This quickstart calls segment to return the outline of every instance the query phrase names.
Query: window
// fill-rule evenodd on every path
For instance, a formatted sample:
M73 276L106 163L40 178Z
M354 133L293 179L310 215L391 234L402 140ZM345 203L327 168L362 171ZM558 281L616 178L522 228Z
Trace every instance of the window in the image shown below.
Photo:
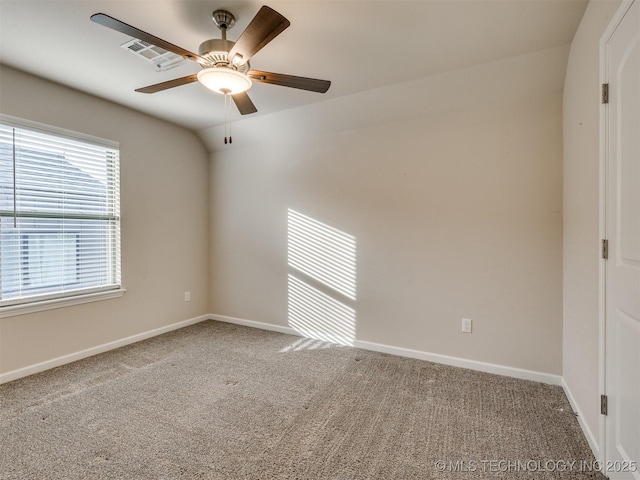
M26 126L18 122L9 122L3 118L0 124L0 308L120 289L119 152L116 144L38 127Z

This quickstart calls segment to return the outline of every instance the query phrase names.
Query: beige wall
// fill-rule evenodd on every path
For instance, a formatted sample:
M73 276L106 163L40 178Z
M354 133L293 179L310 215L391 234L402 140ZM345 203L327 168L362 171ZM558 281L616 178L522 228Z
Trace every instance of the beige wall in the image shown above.
M599 55L599 41L619 5L619 1L592 1L589 4L571 46L565 83L563 112L564 118L564 164L563 200L564 210L563 288L563 376L582 414L583 419L592 435L592 441L598 442L599 428L599 197L599 110L600 106Z
M224 146L220 128L199 132L211 150L210 188L211 248L211 296L213 313L284 326L290 325L287 277L292 273L330 297L355 310L357 340L377 343L560 375L562 367L562 92L568 47L561 47L354 95L268 116L246 119L234 126L234 145ZM352 301L287 267L287 213L290 208L356 238L356 299ZM471 317L475 328L471 335L461 333L461 317ZM325 308L308 300L308 310L320 311Z
M3 66L0 72L0 112L7 114L120 142L121 168L122 280L127 292L122 298L0 319L0 373L5 373L195 317L208 312L208 157L203 145L195 134L179 127ZM188 289L192 294L192 302L185 303L183 294Z

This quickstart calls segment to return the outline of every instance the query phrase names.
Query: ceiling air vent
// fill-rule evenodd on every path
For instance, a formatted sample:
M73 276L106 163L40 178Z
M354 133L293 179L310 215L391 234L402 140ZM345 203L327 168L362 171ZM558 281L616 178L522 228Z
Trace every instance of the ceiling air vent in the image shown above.
M178 55L168 51L162 48L141 40L133 39L121 45L121 47L153 64L155 71L164 71L180 65L186 61L186 59Z

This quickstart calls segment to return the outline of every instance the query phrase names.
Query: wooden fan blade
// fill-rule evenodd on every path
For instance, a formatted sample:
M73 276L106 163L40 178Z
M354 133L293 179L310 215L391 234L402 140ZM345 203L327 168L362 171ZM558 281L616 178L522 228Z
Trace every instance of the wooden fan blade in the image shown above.
M235 94L231 96L235 104L242 115L250 114L257 112L257 109L246 92Z
M193 74L188 76L187 76L163 82L145 87L139 88L135 90L136 92L149 94L154 93L172 88L179 86L184 85L198 81L197 74Z
M228 58L231 62L239 64L244 64L256 53L283 31L289 27L290 23L286 18L274 10L267 6L262 6L230 51L229 50Z
M114 18L102 13L96 13L90 17L90 20L103 26L157 46L188 59L193 60L205 65L210 64L206 59L198 55L148 33Z
M282 74L253 70L248 72L251 79L259 82L283 86L305 90L321 93L325 93L329 88L331 84L331 81Z

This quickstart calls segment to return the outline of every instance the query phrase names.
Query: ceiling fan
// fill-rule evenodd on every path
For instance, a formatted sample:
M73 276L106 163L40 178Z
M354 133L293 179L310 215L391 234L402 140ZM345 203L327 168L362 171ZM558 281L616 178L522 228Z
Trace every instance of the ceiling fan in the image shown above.
M235 17L227 10L215 10L212 15L213 22L222 32L221 38L205 40L199 47L199 54L193 53L103 13L97 13L89 17L93 22L149 43L190 60L198 62L202 68L198 73L137 89L140 93L154 93L198 81L212 91L231 97L242 115L254 113L258 111L246 92L254 81L322 93L326 92L331 85L330 81L255 70L250 69L249 59L289 26L290 22L279 13L267 6L263 5L236 42L227 40L226 36L227 30L235 24Z

